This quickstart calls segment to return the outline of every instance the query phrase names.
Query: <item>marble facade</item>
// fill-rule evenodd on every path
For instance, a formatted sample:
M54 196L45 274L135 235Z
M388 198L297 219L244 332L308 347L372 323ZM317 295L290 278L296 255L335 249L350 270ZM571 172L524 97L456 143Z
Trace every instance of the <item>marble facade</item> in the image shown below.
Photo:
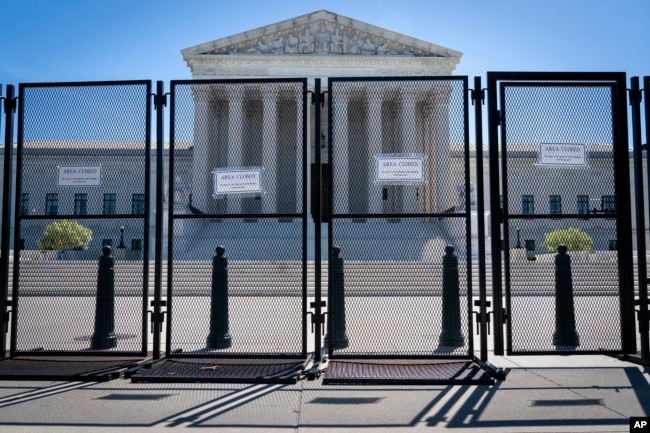
M182 50L183 57L196 80L219 79L251 79L306 78L311 91L316 78L322 79L324 91L329 77L425 77L451 75L462 56L460 52L329 12L321 10L313 13L223 38ZM431 89L425 92L414 90L408 82L401 83L391 82L392 88L378 92L365 90L339 95L333 137L338 142L348 142L350 150L355 146L363 149L370 161L389 146L379 127L384 122L393 122L402 133L402 139L390 149L393 154L427 150L427 177L432 185L440 185L448 175L449 149L448 125L445 119L449 101L449 89ZM229 146L230 160L218 160L214 157L195 156L193 173L208 173L210 166L234 167L242 164L255 145L236 137L233 125L240 125L244 122L268 126L262 139L259 163L264 165L268 187L259 210L265 213L289 211L280 205L283 200L275 179L298 172L279 172L282 166L267 148L273 139L279 119L271 113L283 103L280 95L261 84L246 84L246 91L230 95L213 88L210 94L203 93L195 98L197 108L194 155L210 155L209 146ZM456 196L455 185L449 188L433 187L427 191L420 209L414 209L411 195L418 193L405 188L399 192L401 203L392 212L439 212L452 206L449 196ZM376 116L366 116L364 123L367 130L366 142L352 141L347 130L353 127L347 117L348 107L368 106L383 114ZM321 161L327 162L326 149L313 138L314 121L320 122L323 132L327 130L327 105L318 119L314 119L314 112L308 113L307 130L310 156L309 161L313 163L315 152L321 151ZM192 181L196 206L209 211L215 208L208 183ZM407 132L417 130L416 118L434 126L432 131L421 131L417 134L428 142L414 142L415 135ZM348 149L336 154L334 163L351 173L355 168L348 168ZM204 131L216 124L231 132L221 136L222 143L215 143L215 135ZM379 204L369 201L361 212L386 213ZM242 199L228 200L228 213L242 211ZM356 195L379 196L378 186L369 182L367 189ZM242 104L260 107L255 112L247 111L247 119L242 118ZM391 120L389 111L381 108L390 102L395 104ZM342 202L336 212L352 211L349 206ZM298 197L301 190L297 184L292 193ZM422 105L424 100L430 100L426 107ZM443 189L453 193L442 193Z

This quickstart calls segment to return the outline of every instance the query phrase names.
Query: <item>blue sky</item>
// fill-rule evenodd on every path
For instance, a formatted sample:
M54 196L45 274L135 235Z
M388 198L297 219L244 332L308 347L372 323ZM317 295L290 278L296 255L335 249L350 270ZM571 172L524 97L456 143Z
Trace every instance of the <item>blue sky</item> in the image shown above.
M650 75L650 33L647 27L650 17L650 0L466 0L462 1L418 0L387 1L345 0L315 1L269 0L104 0L6 0L0 11L0 84L30 82L147 79L164 81L192 78L180 54L181 49L323 9L453 49L465 53L454 74L485 77L486 71L624 71L630 76Z

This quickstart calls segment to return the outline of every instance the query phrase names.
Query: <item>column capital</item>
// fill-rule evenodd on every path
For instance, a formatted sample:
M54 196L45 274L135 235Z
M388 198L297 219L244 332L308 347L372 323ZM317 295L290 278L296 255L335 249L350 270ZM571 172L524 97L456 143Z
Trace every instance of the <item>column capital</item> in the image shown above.
M214 90L211 86L199 85L191 85L191 91L196 103L205 103L212 102L215 98L215 94Z
M228 96L228 100L232 102L237 102L241 103L244 99L245 89L239 86L227 86L225 89Z
M278 97L279 91L278 86L272 83L263 83L260 87L259 91L263 97L263 101L274 99Z
M370 88L366 88L366 95L369 100L370 101L375 103L384 99L385 93L385 89L383 88L376 88L368 87Z
M405 83L401 83L399 87L399 91L401 96L404 101L411 102L415 102L418 96L423 95L428 89L424 88L416 83L410 82Z

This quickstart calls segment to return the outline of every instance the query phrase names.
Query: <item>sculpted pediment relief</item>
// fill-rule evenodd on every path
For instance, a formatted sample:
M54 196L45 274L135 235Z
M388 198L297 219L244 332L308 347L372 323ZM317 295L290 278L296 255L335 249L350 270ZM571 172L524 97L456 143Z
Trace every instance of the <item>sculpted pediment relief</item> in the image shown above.
M329 55L394 56L439 57L460 57L462 53L419 40L326 11L319 11L314 13L235 35L182 50L184 57L223 55Z
M234 46L229 46L207 52L205 54L274 54L341 54L364 55L424 55L404 45L352 29L326 22L321 20L320 22L302 26L292 31L280 32L276 34L241 43ZM440 56L435 54L428 54L432 56Z

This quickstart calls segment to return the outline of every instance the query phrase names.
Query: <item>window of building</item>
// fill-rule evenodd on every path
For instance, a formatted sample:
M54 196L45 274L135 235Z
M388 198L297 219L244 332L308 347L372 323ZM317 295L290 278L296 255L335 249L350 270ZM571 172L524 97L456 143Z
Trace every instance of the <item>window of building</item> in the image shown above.
M589 196L587 195L577 195L577 213L580 214L587 214L589 211Z
M522 195L522 213L525 214L533 214L534 212L534 196L532 195Z
M29 193L21 193L20 208L20 215L28 215L29 213Z
M57 215L58 213L58 193L47 193L46 195L45 214L48 215Z
M75 195L74 210L74 214L77 215L86 215L87 213L87 194L85 193L76 193Z
M616 197L613 195L604 195L601 199L601 206L603 211L608 212L615 212L616 210Z
M559 195L549 195L549 210L550 214L560 214L562 213L562 209L561 196Z
M105 193L104 195L103 206L103 214L106 215L111 215L116 213L116 194L114 193Z
M144 214L145 212L145 195L143 194L133 194L132 197L132 214Z

